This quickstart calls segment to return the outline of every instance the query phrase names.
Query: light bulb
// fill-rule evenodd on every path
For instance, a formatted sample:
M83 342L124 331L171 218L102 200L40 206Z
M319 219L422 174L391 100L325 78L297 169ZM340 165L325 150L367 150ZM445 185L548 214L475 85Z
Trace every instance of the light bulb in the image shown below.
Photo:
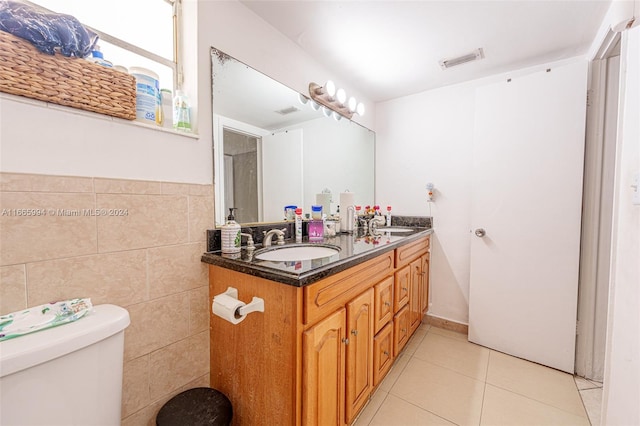
M331 98L335 98L334 97L336 94L336 88L335 84L332 80L328 80L325 85L326 94Z
M328 108L323 106L322 108L322 112L324 116L328 118L331 117L332 113L332 111Z
M343 106L346 101L346 97L347 98L345 90L341 88L339 88L336 93L336 97L339 104Z
M342 119L342 115L337 112L334 111L332 115L333 115L333 117L336 121L340 121Z
M354 112L356 111L357 103L355 97L350 97L348 101L348 107L349 111L353 113Z
M306 105L308 103L309 99L305 96L303 94L299 94L298 97L299 102L303 105Z
M358 115L363 116L365 112L365 107L363 103L361 102L357 104L356 111Z
M312 100L310 103L311 108L315 111L318 111L320 108L320 104Z

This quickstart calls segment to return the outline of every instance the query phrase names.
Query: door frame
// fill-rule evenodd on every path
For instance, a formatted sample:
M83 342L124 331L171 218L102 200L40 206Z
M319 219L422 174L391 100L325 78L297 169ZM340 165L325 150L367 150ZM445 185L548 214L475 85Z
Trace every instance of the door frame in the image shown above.
M613 151L617 149L617 123L620 109L615 109L613 117L607 106L607 97L613 95L617 107L619 100L619 61L618 65L618 81L613 90L609 89L610 73L608 67L609 59L618 55L621 38L621 33L609 30L600 47L589 63L589 82L585 152L585 173L584 177L578 309L578 316L576 346L576 375L602 382L604 373L604 358L606 342L608 297L610 277L612 226L603 226L603 211L612 207L614 187L613 175L607 182L606 170L615 171L615 156L606 156L604 152L607 144L615 144ZM607 137L607 131L611 127L615 132L615 137ZM611 201L608 206L607 199Z

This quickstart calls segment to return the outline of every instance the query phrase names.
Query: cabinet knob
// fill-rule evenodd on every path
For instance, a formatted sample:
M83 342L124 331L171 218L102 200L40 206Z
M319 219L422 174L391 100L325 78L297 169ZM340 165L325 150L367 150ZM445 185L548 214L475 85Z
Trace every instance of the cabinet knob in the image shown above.
M351 331L351 334L355 336L359 335L358 334L358 330L356 329L355 329Z
M343 338L342 341L345 345L348 345L349 343L349 339L347 338Z
M406 333L407 329L406 328L402 328L401 331L401 332Z
M390 355L388 351L383 351L383 353L385 356L389 356Z
M389 306L392 304L388 301L385 301L384 304L385 306Z
M408 291L408 288L406 287L402 287L401 290L406 291Z

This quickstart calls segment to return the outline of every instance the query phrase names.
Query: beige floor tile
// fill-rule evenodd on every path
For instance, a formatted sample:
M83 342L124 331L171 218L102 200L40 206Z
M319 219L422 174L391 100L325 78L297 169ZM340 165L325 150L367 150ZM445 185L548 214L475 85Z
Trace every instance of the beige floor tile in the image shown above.
M429 330L429 333L438 334L438 335L461 340L466 341L468 341L468 336L465 334L460 333L432 326Z
M555 407L578 416L587 417L586 413L579 395L572 375L491 350L486 383L502 388Z
M574 380L576 384L578 390L592 389L596 388L601 387L601 385L599 386L591 381L579 376L574 376Z
M511 426L515 425L522 426L530 425L535 426L546 425L544 426L565 425L589 425L588 418L577 416L557 408L500 388L487 384L485 391L483 406L482 411L481 425L487 425L496 426L500 425Z
M387 375L380 384L378 389L387 392L391 389L406 366L411 356L406 355L403 353L395 360L391 369Z
M369 424L371 426L414 426L443 425L452 426L454 424L428 411L423 409L390 394L385 400Z
M480 420L484 383L437 365L413 357L409 362L391 389L389 393L452 422L465 425L470 424L477 425Z
M427 333L425 329L418 328L413 335L405 347L403 352L409 356L413 356L416 351L425 337Z
M455 371L478 380L484 381L486 377L488 363L490 350L481 346L458 339L454 339L431 333L428 333L413 356L420 359Z
M380 390L377 390L372 396L368 403L357 418L353 425L354 426L365 426L369 425L371 421L387 397L388 393Z
M603 392L603 388L592 388L594 389L582 390L579 392L588 415L588 417L592 425L600 425L601 419L601 413Z

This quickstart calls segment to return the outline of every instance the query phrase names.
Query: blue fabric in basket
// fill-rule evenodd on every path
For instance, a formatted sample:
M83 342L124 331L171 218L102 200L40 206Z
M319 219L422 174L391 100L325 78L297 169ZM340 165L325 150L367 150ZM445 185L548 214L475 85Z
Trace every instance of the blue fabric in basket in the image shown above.
M57 51L68 57L74 56L84 58L90 54L98 40L98 35L84 27L76 18L70 15L51 13L18 1L8 0L0 0L0 30L7 32L29 41L42 52L53 55Z

